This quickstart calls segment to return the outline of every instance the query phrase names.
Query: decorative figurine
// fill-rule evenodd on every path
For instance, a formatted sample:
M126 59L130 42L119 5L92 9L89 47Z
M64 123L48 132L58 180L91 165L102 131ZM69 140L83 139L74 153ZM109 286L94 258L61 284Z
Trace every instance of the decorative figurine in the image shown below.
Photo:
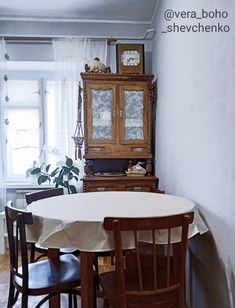
M127 170L128 172L132 172L132 162L130 159L128 162L128 166Z
M87 65L86 63L85 66L85 71L88 72L103 73L101 72L107 73L111 73L111 69L110 67L106 67L105 64L102 63L98 57L97 56L94 60L90 60Z

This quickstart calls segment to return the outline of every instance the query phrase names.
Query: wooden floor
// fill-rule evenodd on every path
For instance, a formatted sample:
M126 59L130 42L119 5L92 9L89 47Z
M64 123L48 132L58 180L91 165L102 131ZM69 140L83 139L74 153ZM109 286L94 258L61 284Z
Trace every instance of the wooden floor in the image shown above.
M7 252L5 255L0 255L0 307L3 308L7 308L8 289L9 275L9 256ZM101 272L111 270L111 265L110 258L108 257L101 257L103 258L99 258L99 271ZM39 297L29 297L29 308L33 308L37 303L39 301ZM67 296L62 294L61 299L62 297L61 303L62 301L61 308L68 308L67 300ZM101 299L97 299L97 308L102 308L103 306L103 300ZM20 308L20 297L14 307L15 308ZM45 303L42 307L47 308L49 303ZM78 299L78 307L82 307L80 305L79 298Z

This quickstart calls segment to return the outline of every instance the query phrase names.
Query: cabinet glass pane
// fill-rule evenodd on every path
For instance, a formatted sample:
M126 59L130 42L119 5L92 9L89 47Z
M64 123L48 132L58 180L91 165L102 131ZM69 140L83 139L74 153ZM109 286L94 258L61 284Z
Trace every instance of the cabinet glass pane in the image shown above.
M108 89L109 90L101 89L93 89L91 90L92 98L92 139L102 139L111 140L112 138L112 122L111 118L112 102L112 90Z
M143 140L144 138L144 124L143 120L144 102L144 91L142 90L124 90L124 101L125 99L124 110L125 119L124 126L125 124L124 133L124 138L125 140L134 139L139 139Z

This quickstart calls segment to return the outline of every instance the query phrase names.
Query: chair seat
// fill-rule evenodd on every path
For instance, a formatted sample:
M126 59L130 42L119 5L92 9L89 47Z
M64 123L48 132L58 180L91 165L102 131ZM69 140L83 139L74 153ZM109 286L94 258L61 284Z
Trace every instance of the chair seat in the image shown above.
M63 289L74 288L80 284L80 262L78 258L71 254L65 254L58 258L48 259L29 264L29 295L41 295L47 293L47 289L49 293L58 292L62 292ZM14 282L15 286L19 291L22 290L22 279L16 276Z
M111 271L109 272L104 272L99 275L100 283L104 290L106 295L112 303L114 307L116 307L115 303L117 303L118 294L116 271ZM126 291L139 291L138 273L136 268L132 268L124 271L125 277ZM153 276L154 271L152 267L147 267L143 273L143 278L144 286L150 296L149 290L154 290L153 281L150 277ZM162 267L158 267L158 281L157 279L158 288L163 288L167 285L165 279L162 278L167 276L165 274L166 268ZM176 284L174 288L172 288L172 302L173 304L177 303L177 291L180 285ZM153 291L152 296L155 302L156 301L155 297L157 296L159 300L164 302L164 292L161 291L162 295L159 297L158 291ZM169 302L169 290L166 289L167 295L167 299ZM171 282L172 284L174 279L171 275Z

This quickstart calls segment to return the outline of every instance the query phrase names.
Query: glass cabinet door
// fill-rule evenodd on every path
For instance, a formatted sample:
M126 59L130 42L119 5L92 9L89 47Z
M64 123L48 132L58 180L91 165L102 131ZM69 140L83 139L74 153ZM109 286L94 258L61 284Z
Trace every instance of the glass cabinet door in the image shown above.
M90 99L90 106L88 106L89 110L88 109L90 128L90 141L98 142L100 141L103 143L108 142L112 142L114 138L114 127L115 123L113 122L114 98L114 93L115 89L111 88L96 88L92 87L89 91Z
M140 142L145 140L145 136L146 127L143 125L146 125L145 120L146 114L145 116L146 109L144 105L145 97L145 90L140 88L136 88L132 89L122 88L122 106L119 113L122 119L121 124L121 138L122 142L132 142L136 141Z

